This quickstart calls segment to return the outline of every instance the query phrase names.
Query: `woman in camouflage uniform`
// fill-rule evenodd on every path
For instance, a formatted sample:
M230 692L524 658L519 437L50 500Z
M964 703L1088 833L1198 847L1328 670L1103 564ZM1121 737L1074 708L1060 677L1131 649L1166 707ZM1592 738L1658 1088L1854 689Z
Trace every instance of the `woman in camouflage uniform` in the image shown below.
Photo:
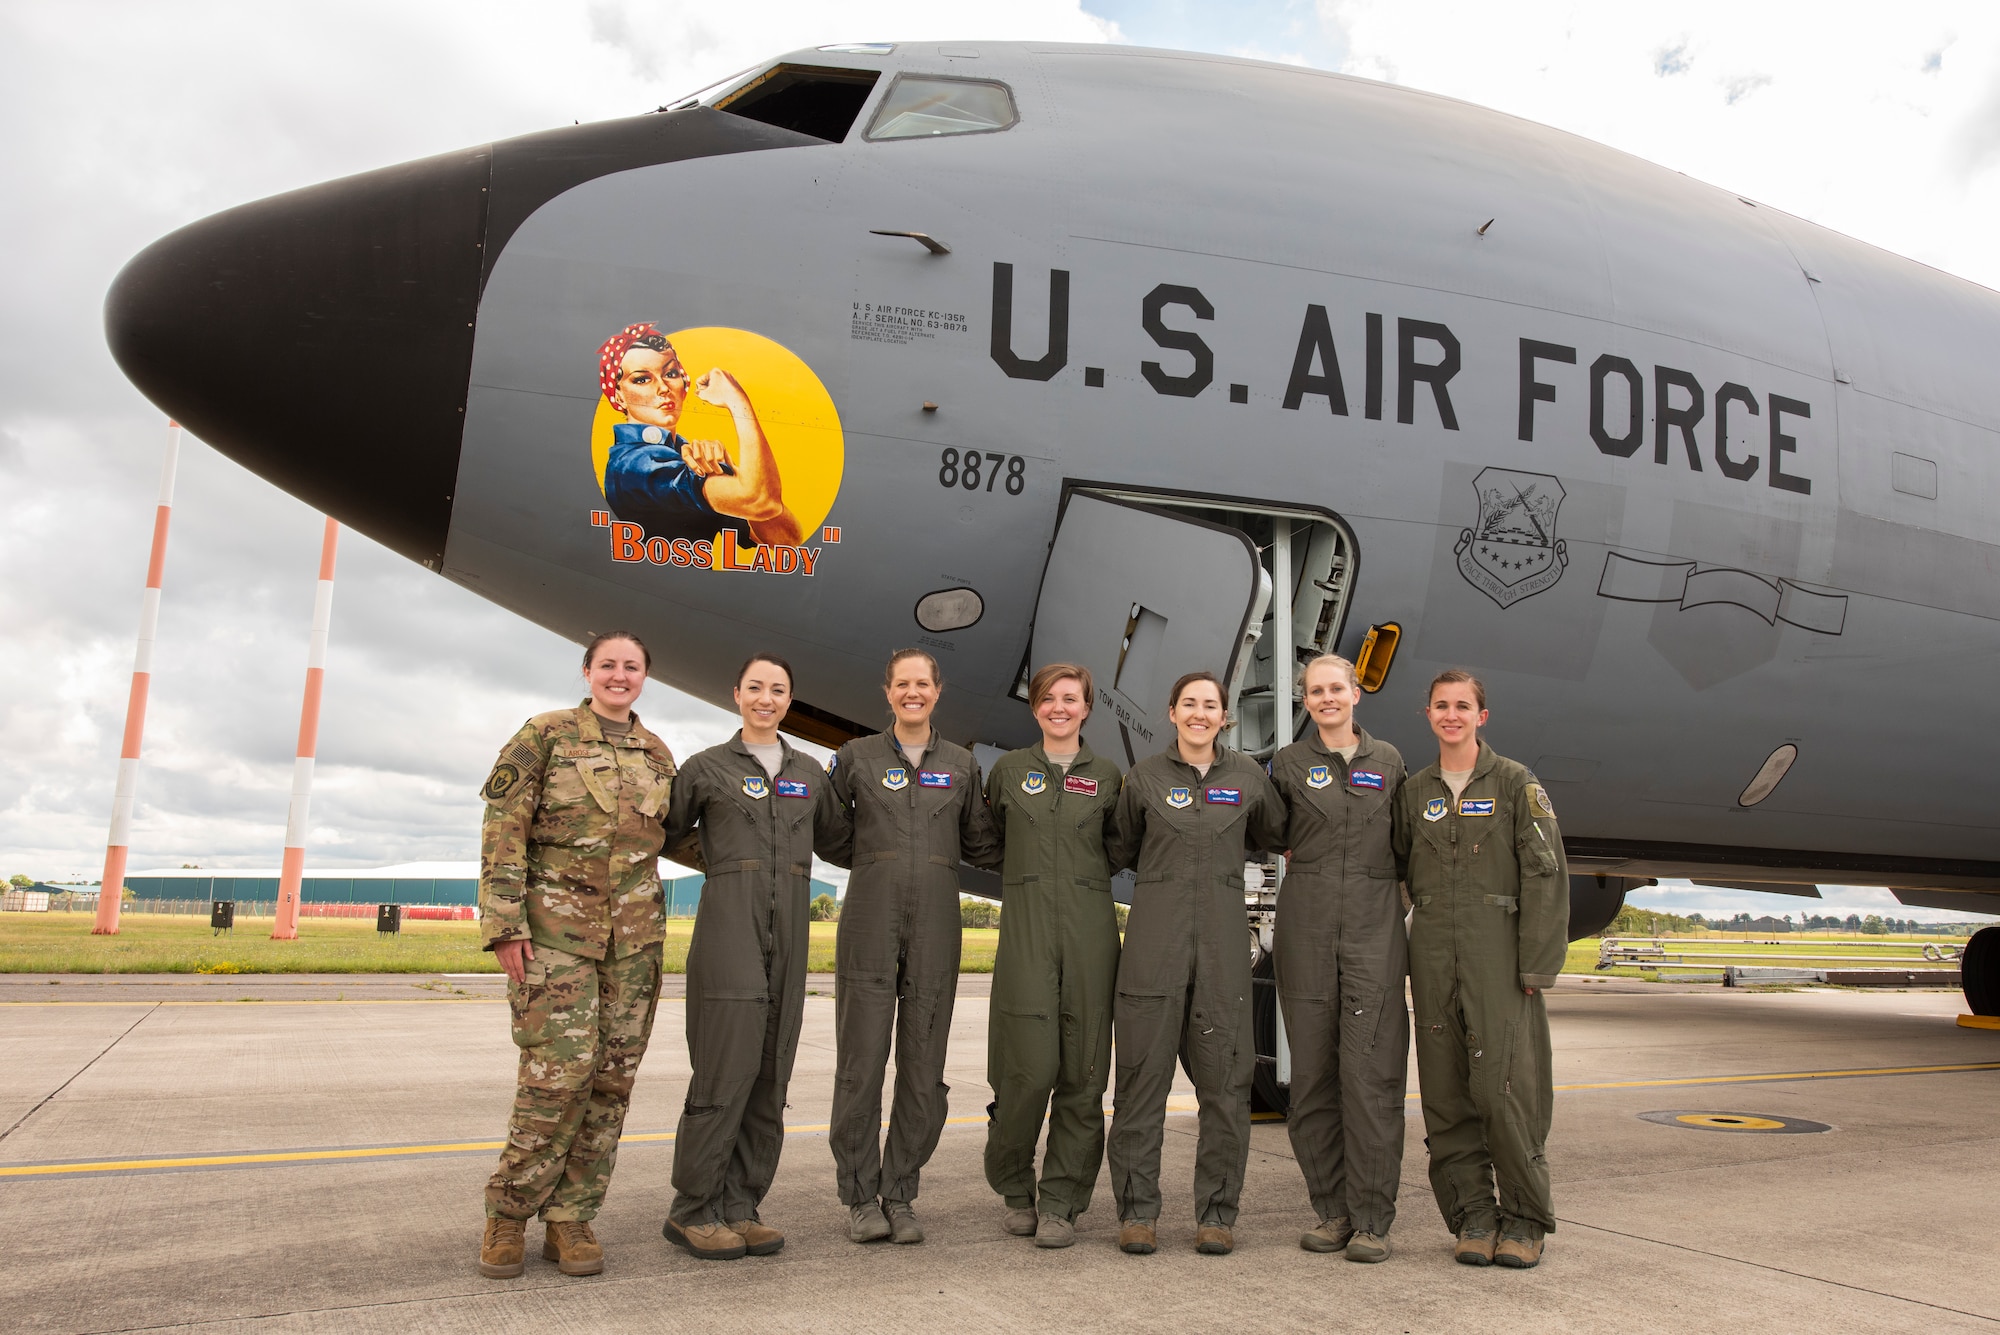
M583 671L591 696L576 707L535 716L504 747L482 790L485 807L479 896L483 938L507 976L513 1040L520 1048L517 1089L505 1149L485 1191L487 1221L480 1253L481 1274L500 1279L523 1273L526 1220L539 1215L546 1224L543 1256L571 1276L601 1272L603 1254L589 1224L602 1205L636 1072L647 1045L659 991L664 913L657 863L676 764L667 746L643 726L631 707L643 687L651 656L636 636L623 632L598 636L585 652Z

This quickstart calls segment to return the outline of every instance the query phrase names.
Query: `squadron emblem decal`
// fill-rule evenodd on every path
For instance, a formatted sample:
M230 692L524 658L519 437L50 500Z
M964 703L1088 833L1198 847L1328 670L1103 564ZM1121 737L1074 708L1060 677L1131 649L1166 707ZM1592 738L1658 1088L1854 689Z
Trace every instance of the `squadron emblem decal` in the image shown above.
M1443 798L1433 798L1427 801L1422 814L1426 821L1434 822L1443 819L1448 813L1448 801Z
M742 790L745 795L753 799L760 799L766 796L768 791L767 779L763 776L745 776L742 781Z
M1166 800L1169 806L1179 809L1187 808L1192 805L1193 800L1191 789L1187 787L1171 787L1168 792Z
M882 786L891 791L899 791L904 789L908 786L909 780L907 769L903 767L892 767L886 770L882 779Z
M1037 795L1045 791L1047 786L1046 775L1041 772L1030 772L1024 776L1021 785L1022 791L1029 795Z
M1332 781L1330 767L1321 765L1311 767L1307 776L1307 784L1314 789L1323 789L1331 785Z
M1463 529L1454 549L1461 576L1504 610L1557 584L1568 562L1567 544L1556 536L1557 514L1566 493L1558 480L1550 475L1493 467L1482 469L1473 482L1480 510L1473 527Z

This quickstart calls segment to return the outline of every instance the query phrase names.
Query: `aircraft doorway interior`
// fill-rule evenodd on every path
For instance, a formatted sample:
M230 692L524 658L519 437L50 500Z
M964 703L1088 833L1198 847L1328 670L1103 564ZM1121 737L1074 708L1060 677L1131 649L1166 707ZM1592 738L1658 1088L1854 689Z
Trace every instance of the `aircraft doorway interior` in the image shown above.
M1099 696L1084 733L1093 749L1127 767L1163 747L1171 734L1165 697L1179 673L1205 667L1222 674L1236 728L1230 744L1261 760L1297 736L1305 717L1297 702L1297 667L1337 642L1348 604L1356 555L1352 535L1338 518L1323 510L1245 499L1181 494L1084 483L1069 489L1050 554L1018 695L1035 664L1073 660L1091 668Z

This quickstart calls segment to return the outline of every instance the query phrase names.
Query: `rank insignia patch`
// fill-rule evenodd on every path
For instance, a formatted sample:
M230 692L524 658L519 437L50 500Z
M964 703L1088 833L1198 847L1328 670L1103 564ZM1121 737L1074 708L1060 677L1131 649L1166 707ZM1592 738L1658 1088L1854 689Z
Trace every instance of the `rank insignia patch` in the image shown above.
M770 790L765 776L757 776L746 776L742 781L742 790L746 796L756 799L760 799L766 796Z
M1099 787L1097 779L1073 775L1066 775L1063 784L1063 790L1068 793L1090 796L1098 795Z
M1323 789L1331 785L1332 781L1330 767L1324 765L1312 766L1307 775L1307 784L1314 789Z
M1024 777L1021 784L1021 788L1024 793L1031 795L1038 795L1046 791L1047 785L1047 776L1041 772L1029 772Z
M1462 816L1493 816L1496 802L1492 799L1462 799L1458 806L1458 814Z
M1435 822L1445 817L1448 813L1448 801L1443 798L1434 798L1427 801L1422 814L1427 821Z
M1229 805L1236 806L1241 804L1241 790L1237 788L1210 787L1205 790L1205 800L1210 805Z
M809 785L805 781L782 779L776 781L775 786L777 794L781 797L805 799L810 797Z
M908 771L903 767L891 767L885 771L882 781L882 786L892 791L899 791L905 789L909 783Z
M1169 806L1178 809L1186 808L1192 805L1193 799L1191 788L1185 787L1174 787L1169 789L1166 800Z
M1379 791L1385 788L1385 778L1381 773L1369 771L1354 770L1349 773L1349 782L1353 787L1370 789Z
M948 789L952 787L952 774L947 771L919 771L919 782L921 787L939 789Z

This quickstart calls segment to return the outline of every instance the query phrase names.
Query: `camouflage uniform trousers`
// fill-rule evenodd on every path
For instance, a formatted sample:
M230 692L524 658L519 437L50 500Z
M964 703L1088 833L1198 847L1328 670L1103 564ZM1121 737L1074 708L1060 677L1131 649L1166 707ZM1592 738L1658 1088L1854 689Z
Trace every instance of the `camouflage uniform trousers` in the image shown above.
M659 995L662 947L656 944L619 959L595 960L536 945L523 984L508 984L513 1040L521 1048L516 1092L505 1149L485 1192L488 1217L528 1219L539 1214L545 1221L588 1221L600 1210L615 1163L617 1146L637 1071L647 1046Z

